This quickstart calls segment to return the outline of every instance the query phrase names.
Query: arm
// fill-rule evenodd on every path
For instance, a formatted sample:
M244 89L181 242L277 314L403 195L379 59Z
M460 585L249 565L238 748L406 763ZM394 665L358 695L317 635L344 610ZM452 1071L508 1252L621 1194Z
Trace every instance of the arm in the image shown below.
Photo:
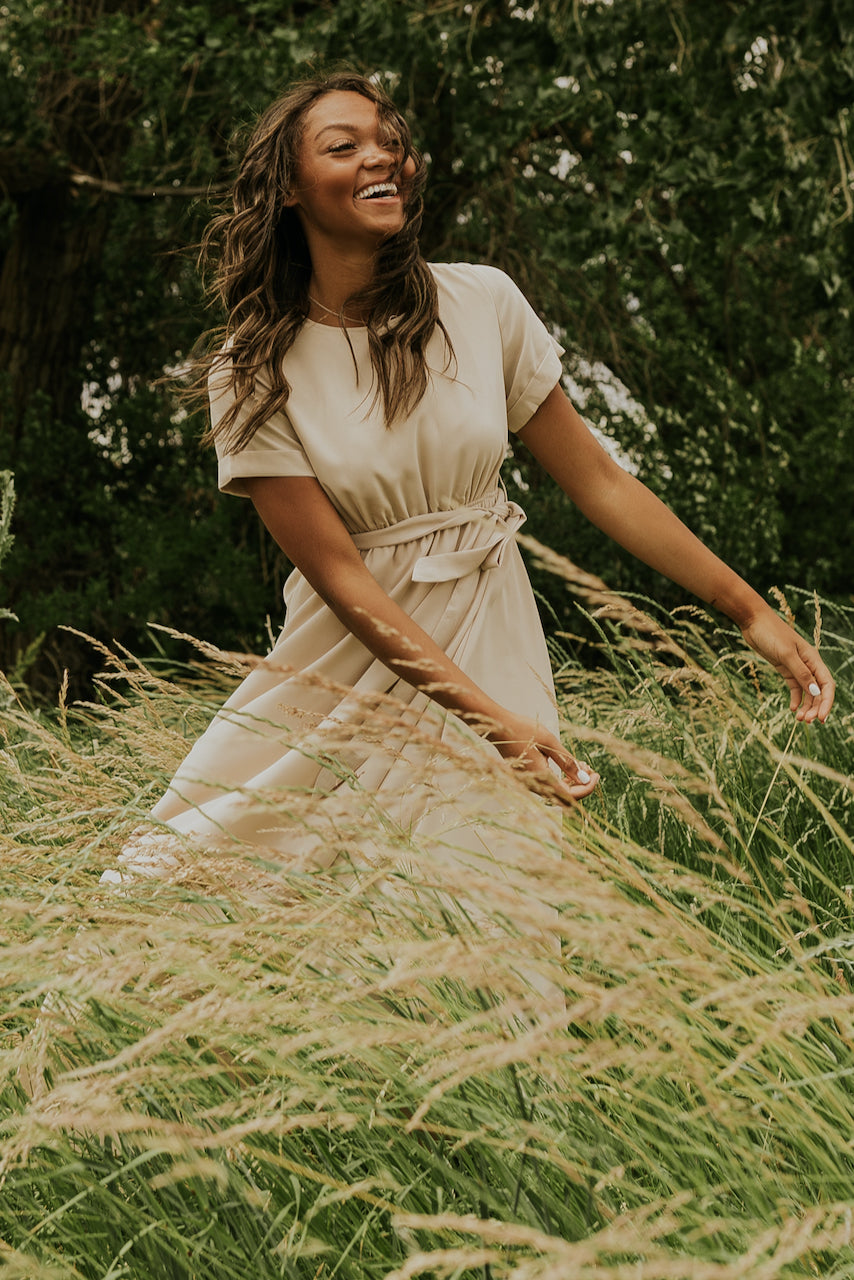
M311 477L273 477L248 478L244 485L259 515L280 547L346 628L394 673L464 720L493 742L503 756L523 767L533 788L551 792L568 803L592 792L599 777L579 765L556 738L529 719L514 715L488 697L386 593L366 567L345 526L317 480ZM558 780L548 766L548 759L556 762L567 780Z
M622 469L599 445L558 384L518 435L586 517L635 556L728 615L740 628L749 644L772 663L791 689L791 710L805 722L825 721L834 700L834 682L815 648L800 637L744 580L715 555L642 483Z

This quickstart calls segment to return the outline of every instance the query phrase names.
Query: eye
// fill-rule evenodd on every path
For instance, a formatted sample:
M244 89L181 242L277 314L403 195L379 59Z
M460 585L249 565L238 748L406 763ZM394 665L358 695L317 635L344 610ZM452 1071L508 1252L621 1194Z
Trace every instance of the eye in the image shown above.
M351 140L341 140L330 145L329 150L331 153L340 152L353 149L355 147L355 143Z

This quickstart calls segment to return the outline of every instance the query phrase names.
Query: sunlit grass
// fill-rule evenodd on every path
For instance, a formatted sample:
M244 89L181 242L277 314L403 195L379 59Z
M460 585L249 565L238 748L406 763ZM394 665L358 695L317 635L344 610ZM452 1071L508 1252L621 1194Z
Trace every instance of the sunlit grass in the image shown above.
M539 802L502 768L472 764L463 741L448 748L448 769L470 771L472 805L494 798L493 829L512 833L519 866L497 868L401 830L355 784L340 787L332 820L312 795L292 798L294 822L332 836L353 855L323 874L296 873L271 859L188 849L177 871L110 889L97 885L236 676L235 664L206 660L165 681L126 656L105 661L110 674L93 704L37 714L4 694L3 863L0 1257L9 1277L139 1278L515 1277L519 1280L637 1280L852 1276L854 1125L851 706L844 687L854 656L850 611L824 606L821 645L844 690L827 727L794 726L774 680L697 610L662 618L615 598L562 561L553 562L600 631L592 670L564 656L578 641L552 641L567 738L603 775L600 792L567 819L559 859ZM394 746L393 706L373 709L367 732ZM800 624L813 632L813 600L788 594Z

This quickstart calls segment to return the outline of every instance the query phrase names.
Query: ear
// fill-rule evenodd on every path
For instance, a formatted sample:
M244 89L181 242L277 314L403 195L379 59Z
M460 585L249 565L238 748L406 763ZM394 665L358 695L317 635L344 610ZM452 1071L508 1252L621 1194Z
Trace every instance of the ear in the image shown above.
M299 204L299 199L297 193L292 190L285 197L282 202L284 207L293 207Z

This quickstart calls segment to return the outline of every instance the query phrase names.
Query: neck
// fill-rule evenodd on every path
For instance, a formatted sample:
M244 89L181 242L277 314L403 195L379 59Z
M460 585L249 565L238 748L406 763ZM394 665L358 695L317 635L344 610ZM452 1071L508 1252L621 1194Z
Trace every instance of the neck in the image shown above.
M366 316L363 308L347 301L353 295L368 285L373 278L375 269L375 255L355 255L336 250L319 255L312 255L312 273L309 286L309 294L319 306L312 307L312 318L324 323L337 324L336 318L343 309L346 321L356 324L364 323Z

